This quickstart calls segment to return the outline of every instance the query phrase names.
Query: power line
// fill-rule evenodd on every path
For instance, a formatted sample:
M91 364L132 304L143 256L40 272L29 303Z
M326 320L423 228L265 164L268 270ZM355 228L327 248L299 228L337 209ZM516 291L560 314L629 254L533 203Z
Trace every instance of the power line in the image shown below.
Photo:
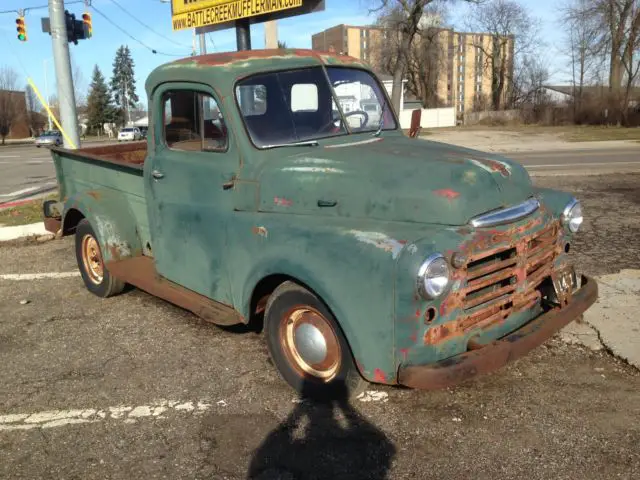
M211 33L207 33L206 35L208 39L211 43L213 47L213 51L217 51L217 48L215 43L213 39L213 37Z
M142 21L123 7L115 0L109 0L121 10L131 17L138 23L146 28L158 36L174 44L183 48L191 48L191 46L187 46L176 41L160 33L147 24Z
M12 13L16 13L17 14L21 12L25 12L25 13L31 10L46 9L50 8L49 7L48 5L42 5L40 6L26 7L21 9L11 10L0 11L0 14ZM76 0L72 1L67 1L65 5L69 5L81 3L85 3L85 1L83 0Z
M188 56L190 55L178 54L172 54L158 51L149 46L137 38L132 35L127 31L121 27L115 22L113 21L97 8L92 4L91 8L102 17L119 30L127 36L144 47L150 51L154 54L157 54L172 57L179 57Z

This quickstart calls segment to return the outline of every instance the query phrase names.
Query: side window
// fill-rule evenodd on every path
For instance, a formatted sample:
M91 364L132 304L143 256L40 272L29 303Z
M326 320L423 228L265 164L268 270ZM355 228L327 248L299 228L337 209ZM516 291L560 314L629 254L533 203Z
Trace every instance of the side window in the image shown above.
M267 109L267 90L265 85L245 85L245 86L236 86L236 94L241 111L244 117L253 116L260 116L265 114Z
M165 92L163 96L164 138L166 145L173 150L192 151L216 151L227 150L228 132L221 112L216 101L212 96L195 91L187 90L173 90Z

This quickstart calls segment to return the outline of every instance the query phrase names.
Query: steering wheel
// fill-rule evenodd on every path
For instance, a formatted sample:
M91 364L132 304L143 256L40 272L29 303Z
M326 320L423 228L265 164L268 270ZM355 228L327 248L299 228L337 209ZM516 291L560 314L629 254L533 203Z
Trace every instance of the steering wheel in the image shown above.
M363 128L368 124L369 118L368 113L363 110L355 110L350 112L344 113L345 121L348 116L359 115L363 115L363 124L358 128ZM341 121L340 117L336 118L333 118L330 122L323 126L321 131L328 130L335 127L334 122Z

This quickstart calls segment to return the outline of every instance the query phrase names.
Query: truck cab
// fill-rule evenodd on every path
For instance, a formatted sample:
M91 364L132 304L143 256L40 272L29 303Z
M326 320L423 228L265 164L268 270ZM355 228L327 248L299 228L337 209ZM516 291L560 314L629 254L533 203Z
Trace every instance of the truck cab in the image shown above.
M127 282L218 324L261 324L270 355L281 376L301 394L322 395L340 390L356 395L369 382L405 385L418 388L440 388L497 368L537 346L595 302L597 287L592 278L574 272L568 250L583 221L580 203L568 193L536 188L523 166L500 156L409 137L403 133L383 86L366 64L350 57L304 50L264 50L190 57L158 67L145 82L149 101L148 141L73 150L52 148L62 201L45 206L45 223L61 235L75 234L78 265L88 290L102 297L118 294Z

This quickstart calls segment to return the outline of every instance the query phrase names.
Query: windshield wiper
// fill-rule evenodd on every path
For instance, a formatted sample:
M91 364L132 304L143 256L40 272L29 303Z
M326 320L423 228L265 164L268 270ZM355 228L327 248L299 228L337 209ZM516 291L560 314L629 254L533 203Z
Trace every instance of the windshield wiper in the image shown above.
M372 135L376 137L377 137L381 135L382 130L384 126L384 116L386 111L387 105L386 101L382 104L380 119L377 131Z
M274 144L265 145L260 148L264 149L268 149L284 147L310 146L317 146L319 145L318 141L314 140L311 140L307 141L303 141L290 143Z

